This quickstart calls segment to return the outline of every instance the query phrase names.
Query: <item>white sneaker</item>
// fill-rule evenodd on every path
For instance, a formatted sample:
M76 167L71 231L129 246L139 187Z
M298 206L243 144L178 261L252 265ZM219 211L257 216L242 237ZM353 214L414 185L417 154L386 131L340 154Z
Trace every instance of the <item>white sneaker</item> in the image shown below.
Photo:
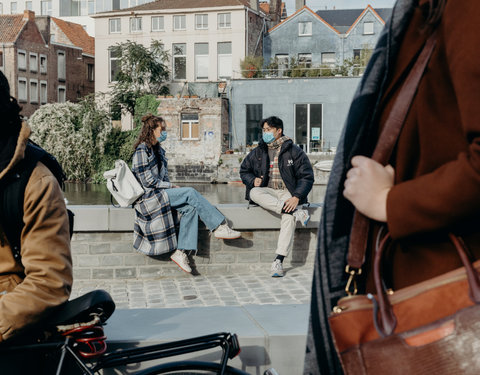
M300 221L304 227L307 226L308 223L310 219L310 216L307 210L305 209L297 209L293 214L293 215L297 221Z
M226 224L220 224L214 231L214 236L218 239L234 239L239 238L241 237L241 233L232 229Z
M279 259L275 259L272 264L271 269L272 273L272 277L283 277L284 275L283 265L281 261Z
M189 273L193 272L189 264L188 258L186 253L180 250L176 250L172 256L170 258L173 262L177 264L182 270L188 273Z

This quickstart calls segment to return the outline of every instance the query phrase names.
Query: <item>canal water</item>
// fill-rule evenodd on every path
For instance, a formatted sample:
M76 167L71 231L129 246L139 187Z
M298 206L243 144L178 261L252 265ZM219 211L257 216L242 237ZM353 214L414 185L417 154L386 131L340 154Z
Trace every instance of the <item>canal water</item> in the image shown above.
M188 186L193 187L203 195L210 203L215 204L245 203L245 186L239 183L229 184L207 184L198 183L184 184L178 183L179 186ZM65 190L65 195L70 205L105 205L110 204L110 194L105 184L94 184L66 183ZM314 185L308 197L309 202L314 203L319 203L323 202L326 186L322 185Z

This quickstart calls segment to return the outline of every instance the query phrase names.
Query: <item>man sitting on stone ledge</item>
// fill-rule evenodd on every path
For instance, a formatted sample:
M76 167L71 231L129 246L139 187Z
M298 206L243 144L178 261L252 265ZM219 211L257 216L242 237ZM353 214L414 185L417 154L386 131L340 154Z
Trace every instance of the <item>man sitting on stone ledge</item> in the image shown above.
M307 210L297 208L297 206L307 202L307 196L312 188L314 180L314 173L310 162L305 152L288 137L283 134L283 121L279 118L274 116L260 121L260 125L263 131L263 135L257 147L249 153L241 164L240 175L243 182L246 186L246 199L255 203L266 209L281 215L281 224L275 258L271 267L272 277L284 277L283 260L289 253L293 245L296 219L306 226L310 217Z

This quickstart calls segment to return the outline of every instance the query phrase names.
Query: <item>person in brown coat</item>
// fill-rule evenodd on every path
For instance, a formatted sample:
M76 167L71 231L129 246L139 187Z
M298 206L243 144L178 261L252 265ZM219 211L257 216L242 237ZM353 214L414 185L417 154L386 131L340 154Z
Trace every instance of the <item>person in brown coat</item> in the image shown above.
M348 278L344 271L354 208L371 219L371 231L367 246L366 260L359 280L359 293L374 292L371 268L376 243L387 229L394 241L384 272L387 276L388 286L394 290L420 282L463 266L448 236L449 231L462 237L470 251L479 259L480 253L480 94L480 34L475 30L480 18L480 7L475 0L456 1L448 0L398 0L388 23L379 38L379 42L353 101L327 189L322 222L319 232L319 252L316 260L305 374L339 374L341 371L329 331L327 318L337 300L345 295L344 289ZM436 44L410 108L388 165L380 165L370 158L402 84L427 39L435 30L437 34Z
M27 184L24 197L24 228L21 234L21 262L15 260L5 234L0 225L0 341L6 344L26 331L34 324L46 318L51 310L69 299L72 283L72 266L68 217L62 191L57 180L46 166L39 162L33 171ZM14 98L10 96L9 85L4 75L0 71L0 186L10 172L24 157L24 153L31 128L21 121L20 108ZM0 373L5 368L0 363Z

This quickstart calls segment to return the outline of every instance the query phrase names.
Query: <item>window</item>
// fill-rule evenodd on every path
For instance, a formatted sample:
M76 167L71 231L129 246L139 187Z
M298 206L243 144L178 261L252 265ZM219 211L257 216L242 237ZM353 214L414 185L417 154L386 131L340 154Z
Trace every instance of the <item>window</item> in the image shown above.
M276 57L278 65L278 76L283 77L285 74L286 70L288 70L289 64L289 55L287 54L278 54L274 57Z
M87 64L87 80L91 82L95 81L94 80L94 64Z
M114 19L109 19L109 33L120 33L121 31L121 19L119 18L112 18Z
M196 14L195 17L195 28L198 29L208 29L208 14Z
M50 0L46 0L48 1L41 1L41 15L47 15L51 16L52 14L52 1Z
M66 90L65 86L59 86L58 89L58 97L57 101L60 103L65 103L66 101Z
M11 2L10 5L10 11L11 9L10 13L12 14L16 14L17 12L17 2Z
M217 46L218 62L218 79L226 79L231 78L232 74L232 42L219 42Z
M263 104L246 104L246 144L249 145L259 141L262 134L262 130L259 126L259 123L263 117Z
M151 30L154 31L164 31L164 17L162 16L152 16L151 19Z
M181 114L181 129L182 133L181 136L182 140L199 140L199 125L198 114Z
M32 1L26 1L25 4L25 9L28 10L33 10L33 8Z
M329 52L325 53L321 53L321 61L322 65L327 65L331 67L334 67L336 63L336 56L334 52Z
M26 70L27 67L26 52L22 50L18 50L17 57L18 55L18 69L21 70Z
M322 121L322 104L295 104L295 143L299 145L305 152L309 153L322 151L323 146Z
M37 72L38 70L38 55L35 53L29 53L29 64L30 72Z
M311 68L312 64L312 55L309 53L304 53L302 54L298 54L298 64L304 68Z
M57 68L58 80L65 80L66 78L66 69L65 52L63 51L58 51L57 54Z
M208 47L208 43L195 43L195 75L196 79L208 79L209 61Z
M3 70L4 63L3 58L3 53L4 52L0 51L0 70Z
M43 74L47 74L47 56L42 54L40 54L40 59L39 57L40 63L40 73Z
M374 23L372 22L364 22L363 27L363 34L374 34Z
M35 79L30 79L30 103L35 104L39 103L38 102L38 81Z
M219 29L226 28L231 28L231 13L219 13L217 18L218 22L218 27Z
M95 14L95 1L93 0L88 0L88 15L93 14Z
M27 102L28 97L27 94L27 80L24 78L18 78L18 100L21 102Z
M299 22L299 31L298 35L301 36L311 36L312 34L312 22Z
M138 17L133 17L131 18L130 19L130 32L134 33L137 32L141 32L142 30L142 18Z
M184 15L174 15L173 18L174 23L173 28L175 30L186 30L186 16Z
M47 85L47 81L40 81L40 103L43 104L47 103L48 99Z
M117 75L120 71L120 60L119 62L120 55L120 51L114 48L109 50L109 61L110 67L109 72L110 70L109 78L109 82L113 82L116 81L116 77Z
M357 64L360 60L361 54L361 50L359 49L353 49L353 56L354 62L357 62Z
M173 80L179 80L186 79L186 44L172 44L173 54L173 69L174 75Z

